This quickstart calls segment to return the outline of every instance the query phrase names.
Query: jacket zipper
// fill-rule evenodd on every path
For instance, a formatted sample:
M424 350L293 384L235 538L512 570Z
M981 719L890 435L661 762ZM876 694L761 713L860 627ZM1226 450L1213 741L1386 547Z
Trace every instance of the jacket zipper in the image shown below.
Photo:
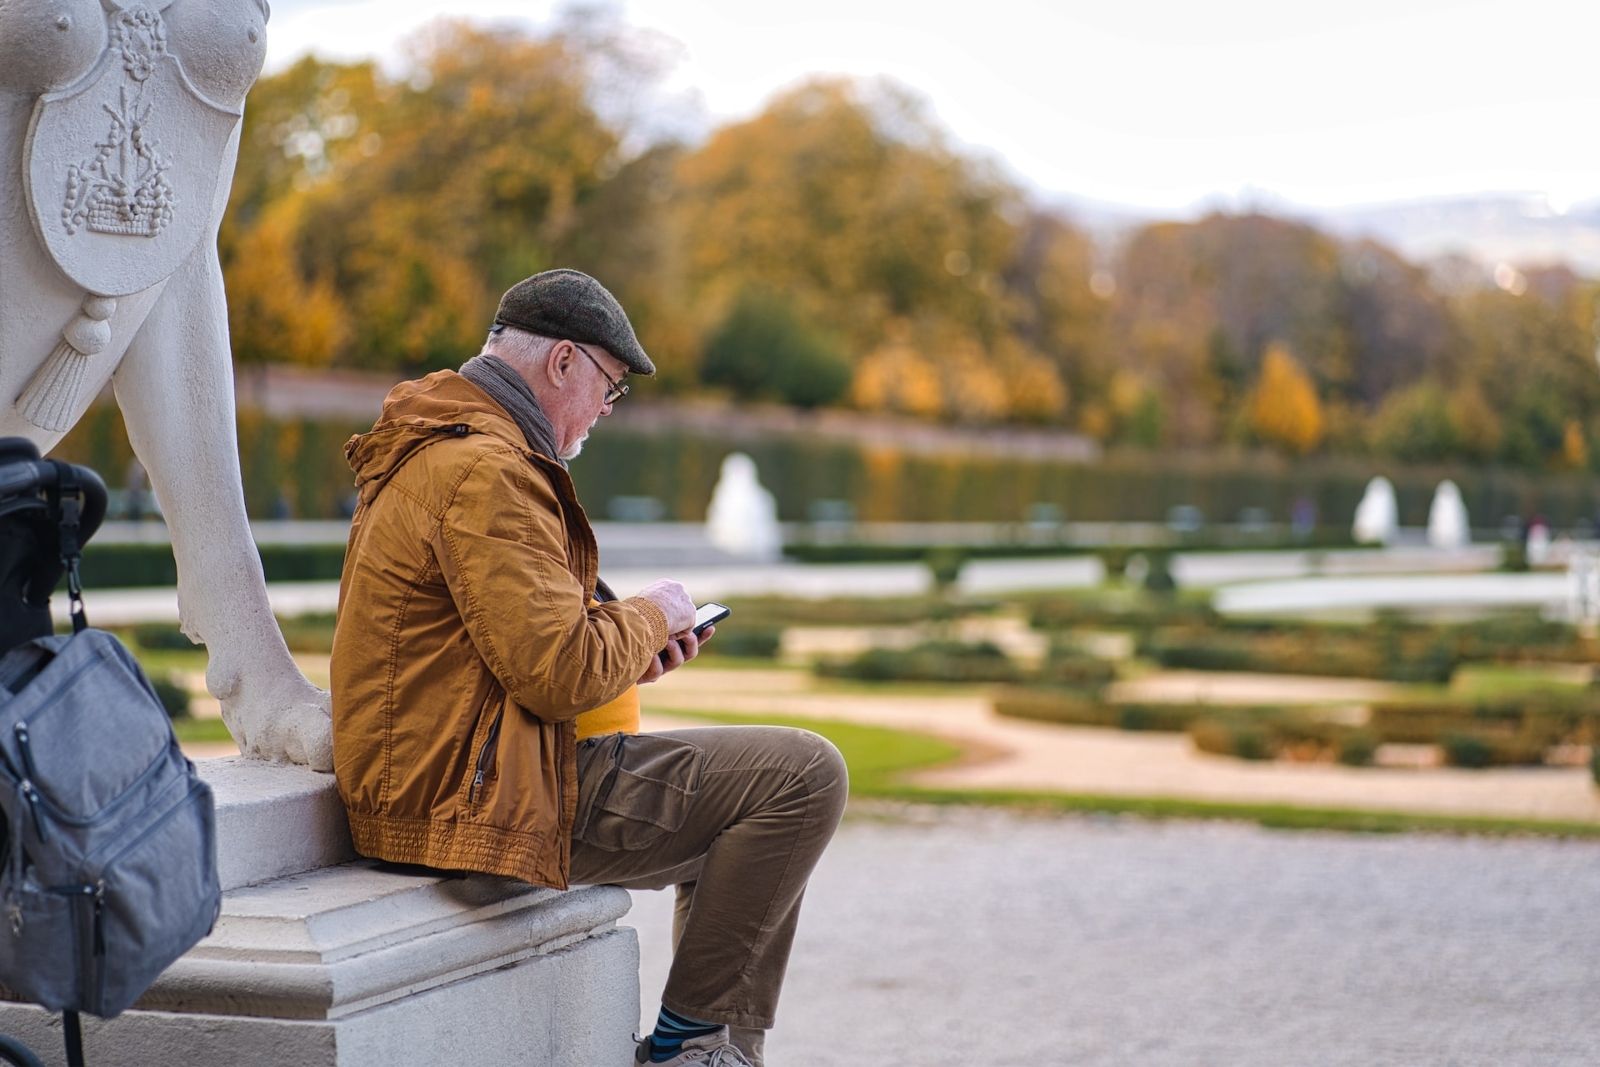
M496 753L499 734L504 714L504 706L503 701L492 722L476 761L474 777L470 786L467 800L469 807L474 803L478 790L482 787L487 769L491 766Z

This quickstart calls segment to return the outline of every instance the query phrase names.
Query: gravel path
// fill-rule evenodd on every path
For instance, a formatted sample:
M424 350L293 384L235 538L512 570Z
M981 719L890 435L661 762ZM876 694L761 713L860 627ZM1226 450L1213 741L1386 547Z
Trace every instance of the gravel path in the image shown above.
M1600 1061L1600 845L1576 842L1269 832L1245 826L908 808L851 812L811 885L779 1024L768 1042L771 1067L968 1067L1221 1067L1428 1065L1432 1067L1586 1067ZM627 922L641 928L644 1018L653 1020L668 961L669 895L644 892Z

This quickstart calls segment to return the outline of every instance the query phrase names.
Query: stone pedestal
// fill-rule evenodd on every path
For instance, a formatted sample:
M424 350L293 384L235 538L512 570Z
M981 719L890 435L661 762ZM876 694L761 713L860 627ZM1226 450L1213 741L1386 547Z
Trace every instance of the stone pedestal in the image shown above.
M506 879L401 873L354 857L331 777L296 768L271 767L240 760L217 760L202 768L217 793L224 895L223 912L212 934L165 972L134 1009L109 1022L85 1018L85 1048L89 1063L133 1067L147 1065L357 1067L450 1064L454 1067L604 1067L629 1063L638 1010L638 946L633 930L615 926L630 904L624 890L595 886L558 894ZM59 1019L31 1006L0 1004L0 1031L25 1040L53 1064L62 1062Z

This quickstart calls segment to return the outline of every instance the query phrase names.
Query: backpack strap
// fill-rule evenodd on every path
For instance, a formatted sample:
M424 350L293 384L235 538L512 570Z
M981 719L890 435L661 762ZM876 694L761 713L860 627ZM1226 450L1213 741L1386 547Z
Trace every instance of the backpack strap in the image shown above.
M72 464L56 460L49 460L57 474L56 485L51 495L58 517L58 543L60 558L66 570L70 609L74 632L81 632L88 626L83 601L80 571L81 549L81 523L84 492L76 469Z
M30 1049L18 1040L0 1034L0 1060L18 1067L43 1067L41 1062Z
M69 1010L63 1012L63 1034L68 1067L85 1067L80 1016L77 1011Z

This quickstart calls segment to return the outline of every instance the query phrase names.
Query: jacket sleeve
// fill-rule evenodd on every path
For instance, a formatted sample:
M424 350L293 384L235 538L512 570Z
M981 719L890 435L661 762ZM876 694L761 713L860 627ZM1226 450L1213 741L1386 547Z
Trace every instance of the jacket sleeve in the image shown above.
M480 451L447 501L432 543L445 582L479 654L516 703L542 720L563 721L615 699L644 673L651 657L665 647L668 636L665 615L655 603L637 597L591 606L568 564L564 523L557 499L549 483L518 454Z

